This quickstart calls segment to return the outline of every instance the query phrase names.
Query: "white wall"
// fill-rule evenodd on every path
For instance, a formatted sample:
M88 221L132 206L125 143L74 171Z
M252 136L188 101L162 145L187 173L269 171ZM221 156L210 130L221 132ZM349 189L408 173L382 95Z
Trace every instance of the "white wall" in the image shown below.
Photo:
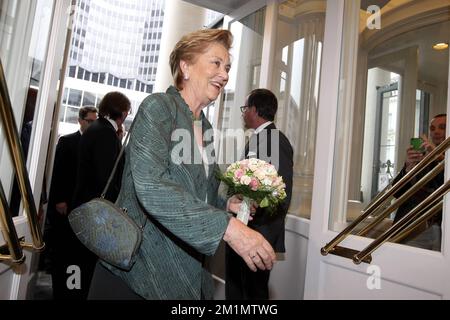
M278 260L271 273L269 284L269 295L271 300L299 300L303 299L306 269L306 263L309 233L309 220L289 214L286 219L286 236L285 240L286 248L286 253L278 256ZM219 300L225 299L225 270L224 247L222 243L212 262L212 268L215 281L215 290L214 299Z

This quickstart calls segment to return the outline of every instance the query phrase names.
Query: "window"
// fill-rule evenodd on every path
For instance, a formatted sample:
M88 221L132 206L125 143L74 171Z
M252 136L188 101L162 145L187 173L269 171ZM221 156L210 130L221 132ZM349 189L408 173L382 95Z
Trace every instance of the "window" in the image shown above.
M84 69L79 67L78 70L77 78L79 79L83 79L84 75Z
M443 97L438 101L430 101L419 91L439 87L448 88L448 78L449 62L448 54L431 57L432 47L428 44L437 42L443 32L450 30L450 22L447 15L446 20L438 23L429 21L420 24L416 22L426 13L437 12L418 7L414 10L408 10L392 20L385 19L383 9L380 20L384 22L381 28L367 25L364 7L350 15L344 21L343 30L354 24L364 26L359 32L359 37L354 37L348 33L343 34L341 53L345 55L350 50L355 52L355 56L362 57L358 63L358 72L350 71L353 66L353 61L341 60L339 81L336 85L341 93L351 93L352 98L339 94L336 107L336 122L341 123L360 123L347 132L345 126L336 126L332 184L329 223L329 230L338 231L358 216L361 211L381 195L379 191L401 172L408 156L407 151L411 143L410 139L426 130L426 118L446 111L447 97ZM411 197L389 216L384 206L374 214L385 220L369 233L369 237L381 234L392 225L391 218L399 218L415 207L440 184L433 181L434 187L429 184L418 193ZM440 250L441 230L428 234L431 223L425 223L405 238L401 236L388 240L432 250ZM393 11L401 7L401 2L391 1ZM428 72L436 65L442 66L441 71ZM395 194L396 199L403 194L408 187ZM350 202L357 203L356 207L350 208ZM389 206L390 200L383 202ZM401 231L409 228L405 225ZM442 230L443 234L449 230ZM428 167L426 173L432 168Z
M135 89L136 91L140 91L140 86L141 82L137 80L136 79Z
M76 66L70 66L69 69L69 77L74 78L76 73Z
M68 102L69 105L79 107L81 103L82 91L75 89L70 89L69 97Z
M82 106L94 106L95 104L95 95L93 93L87 92L85 91L84 93Z
M63 100L63 104L66 104L67 102L67 98L69 89L68 88L64 88Z
M79 107L70 107L70 106L66 108L65 122L68 123L77 124L78 122Z

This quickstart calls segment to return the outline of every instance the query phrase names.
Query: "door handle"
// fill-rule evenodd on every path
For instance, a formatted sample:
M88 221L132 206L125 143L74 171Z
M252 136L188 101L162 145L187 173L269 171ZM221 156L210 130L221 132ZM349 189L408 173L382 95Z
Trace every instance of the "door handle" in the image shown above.
M6 242L6 250L0 250L0 261L8 260L14 263L19 264L25 261L25 257L20 242L18 238L17 234L9 207L6 198L4 191L3 186L0 181L0 225L3 236Z
M45 247L40 226L38 222L38 217L33 195L26 167L16 124L13 113L11 102L9 96L4 70L0 59L0 117L4 130L7 143L14 167L23 203L26 213L32 239L32 243L21 243L21 247L31 247L40 251ZM9 215L9 210L5 212L5 216ZM7 222L9 219L5 219Z

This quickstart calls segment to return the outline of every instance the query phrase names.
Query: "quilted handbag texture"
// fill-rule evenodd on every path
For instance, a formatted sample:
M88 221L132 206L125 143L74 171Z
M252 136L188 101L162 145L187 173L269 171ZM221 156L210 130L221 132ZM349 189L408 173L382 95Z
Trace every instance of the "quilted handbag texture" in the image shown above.
M142 229L129 217L125 211L106 199L102 198L96 198L83 204L71 211L68 217L72 229L81 243L94 253L101 259L112 265L125 270L130 270L134 262L133 258L139 248L142 238Z

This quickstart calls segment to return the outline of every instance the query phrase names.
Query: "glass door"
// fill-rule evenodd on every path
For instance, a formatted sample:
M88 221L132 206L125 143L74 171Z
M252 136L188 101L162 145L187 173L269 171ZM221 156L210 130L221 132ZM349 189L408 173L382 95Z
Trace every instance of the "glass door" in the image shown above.
M7 203L15 217L13 223L18 236L37 249L37 242L42 247L42 238L37 235L43 226L45 199L45 183L44 174L53 114L58 90L58 83L64 48L67 23L70 11L70 0L37 0L33 1L3 0L0 4L0 58L3 66L8 94L20 144L11 155L7 142L11 140L10 134L6 135L6 127L0 126L0 177ZM26 262L17 266L7 262L0 263L0 299L27 299L32 292L30 282L34 280L39 255L33 250L24 250ZM21 210L21 193L24 194L23 189L19 190L15 181L15 171L19 165L12 162L12 154L15 158L21 152L26 160L20 165L24 167L27 162L24 175L28 175L27 192L30 196L25 207L34 209ZM0 235L0 246L5 246L5 239ZM31 212L37 211L37 215Z
M395 175L394 168L396 153L396 138L397 118L399 106L398 91L398 82L385 86L377 88L377 109L376 130L377 134L375 138L375 147L373 169L374 167L373 174L372 198L386 187L391 181Z
M429 121L435 116L450 111L448 96L449 70L449 50L434 50L432 45L450 40L450 1L417 0L409 1L407 7L401 0L390 0L380 9L382 28L371 28L367 1L338 0L328 2L329 7L327 11L318 123L318 130L312 210L305 291L305 297L312 299L446 299L450 297L448 268L450 251L448 234L449 218L438 224L430 221L431 228L442 230L442 245L439 251L414 245L396 237L383 237L397 231L401 224L394 225L389 211L384 211L383 207L391 198L381 203L371 215L362 220L362 212L386 182L402 168L406 160L411 138L425 128L426 109L429 109ZM428 102L417 95L417 89L432 93ZM449 207L448 195L443 198L442 214L445 218ZM420 222L431 220L425 213L415 226L421 227ZM442 172L446 182L450 173ZM360 261L369 254L371 260ZM357 219L358 225L351 224ZM450 158L447 151L446 162ZM439 214L438 210L429 214ZM419 106L423 102L423 111Z

